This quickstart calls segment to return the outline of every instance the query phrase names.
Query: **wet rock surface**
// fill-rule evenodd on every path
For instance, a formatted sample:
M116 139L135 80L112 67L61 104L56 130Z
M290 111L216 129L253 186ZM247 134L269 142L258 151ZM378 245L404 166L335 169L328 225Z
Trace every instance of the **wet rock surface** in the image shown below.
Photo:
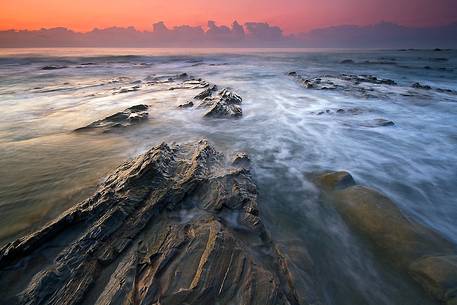
M0 299L8 304L254 304L306 304L304 290L296 292L294 284L302 288L303 282L291 280L300 277L298 268L288 269L288 263L270 239L259 217L256 198L256 187L246 166L247 155L239 154L234 157L234 166L206 141L179 145L160 144L134 159L123 164L104 181L93 196L77 205L38 231L9 244L0 250L0 285L9 289L1 289Z
M382 194L372 189L363 186L357 185L351 175L346 172L327 172L315 179L316 183L322 190L326 200L332 202L337 210L351 227L372 242L377 252L383 257L387 257L391 264L409 274L428 292L438 300L449 305L457 303L457 250L453 244L428 228L405 217L395 203Z
M217 85L211 85L194 97L194 101L199 101L198 108L204 108L208 110L202 116L209 118L237 118L242 116L242 107L241 109L242 98L237 94L228 88L224 88L219 91ZM191 101L189 101L177 107L182 108L188 108L193 106L195 104Z
M96 121L84 127L76 129L75 132L95 131L95 130L103 132L112 132L112 131L136 125L147 120L148 118L148 105L139 104L128 108L123 111L107 117L101 120Z
M385 79L370 75L355 75L351 74L329 75L314 77L306 77L301 75L296 72L291 72L287 74L305 88L314 90L337 91L344 91L354 95L369 98L377 97L376 93L383 93L378 86L397 86L396 82L390 79Z

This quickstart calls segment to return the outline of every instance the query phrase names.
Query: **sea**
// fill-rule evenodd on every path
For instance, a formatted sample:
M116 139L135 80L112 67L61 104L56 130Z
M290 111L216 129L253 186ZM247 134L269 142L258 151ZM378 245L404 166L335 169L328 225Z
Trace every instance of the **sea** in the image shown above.
M248 152L252 162L254 179L258 187L260 214L274 241L291 253L303 253L303 265L309 265L316 292L326 304L343 305L348 304L434 304L417 285L389 266L371 245L350 228L332 206L323 202L311 178L313 174L330 170L350 171L357 183L377 190L392 199L406 217L427 227L457 245L457 50L247 49L0 49L0 247L33 231L92 194L105 176L123 162L162 142L186 142L206 138L220 151L228 155L236 151ZM183 73L231 89L242 97L243 116L238 119L205 119L200 109L176 107L199 93L202 89L171 89L165 84L151 84L148 80L158 77L170 77ZM74 133L76 129L137 104L149 105L149 120L135 127L112 133ZM340 85L335 88L309 88L293 75L299 75L304 79L331 79ZM395 84L362 82L349 85L341 80L348 76L395 81Z

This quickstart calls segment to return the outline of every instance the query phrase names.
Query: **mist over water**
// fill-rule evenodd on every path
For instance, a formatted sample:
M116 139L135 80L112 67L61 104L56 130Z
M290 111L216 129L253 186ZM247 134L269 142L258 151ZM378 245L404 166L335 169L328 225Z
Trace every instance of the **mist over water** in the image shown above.
M132 157L161 142L183 142L206 137L226 154L239 150L249 152L259 193L259 207L267 229L293 262L309 268L316 294L329 304L433 304L413 283L391 270L369 245L349 229L330 205L320 202L318 192L308 178L312 173L328 170L348 170L359 183L377 189L392 199L406 216L427 226L457 244L457 188L457 51L421 51L235 50L200 50L38 49L8 50L0 51L0 101L2 109L0 124L0 241L2 245L33 230L91 194L100 180L125 159ZM205 120L200 109L177 109L178 105L198 94L202 90L173 90L161 85L148 85L148 79L158 76L172 76L184 72L222 87L230 87L243 98L243 118L236 120ZM293 70L305 77L338 76L342 74L370 75L395 81L398 86L364 84L369 95L361 95L352 90L309 90L287 74ZM111 134L75 134L73 130L134 105L149 104L149 121L137 127ZM372 122L381 118L394 122L395 126L372 126ZM433 88L428 90L411 87L416 82ZM354 64L340 64L345 59L352 59ZM46 66L54 66L62 69L41 70ZM358 109L353 114L347 109Z

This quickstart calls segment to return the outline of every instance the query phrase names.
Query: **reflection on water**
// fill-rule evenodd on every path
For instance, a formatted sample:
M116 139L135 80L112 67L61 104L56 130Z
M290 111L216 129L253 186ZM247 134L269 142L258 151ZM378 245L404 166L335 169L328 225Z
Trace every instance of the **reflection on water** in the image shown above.
M3 110L0 124L0 240L2 244L36 228L89 195L106 173L121 162L162 141L185 141L206 137L222 151L244 150L250 153L260 194L260 209L272 237L286 249L287 255L298 264L309 265L320 294L328 304L419 304L430 303L416 286L388 268L363 240L353 235L331 207L319 202L317 191L306 178L307 173L329 169L350 171L359 183L379 189L393 199L407 216L421 222L457 243L456 206L457 152L457 52L342 51L240 50L198 50L191 52L180 50L117 50L105 49L35 50L25 49L0 51L0 102ZM180 109L176 107L199 92L191 90L169 90L166 86L149 84L148 80L157 76L175 75L184 72L219 85L231 87L243 97L243 118L239 120L204 120L199 109ZM307 90L287 74L294 70L305 77L336 76L342 74L371 75L394 80L399 86L367 85L367 96L344 90ZM96 135L74 134L70 131L136 104L150 105L150 121L121 133ZM368 123L380 118L393 121L396 126L371 128ZM431 90L412 88L415 82L431 86ZM117 93L137 85L139 90L121 94ZM41 70L49 65L64 67L56 70ZM356 64L340 64L343 59L353 59ZM341 113L339 109L358 109Z

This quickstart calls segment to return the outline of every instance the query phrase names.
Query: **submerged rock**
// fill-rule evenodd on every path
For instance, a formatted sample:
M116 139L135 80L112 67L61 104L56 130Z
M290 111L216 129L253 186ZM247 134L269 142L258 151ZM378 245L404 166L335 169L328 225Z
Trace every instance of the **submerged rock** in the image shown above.
M395 124L394 122L386 119L380 118L369 121L363 122L359 125L366 127L385 127L394 126Z
M96 121L84 127L76 129L75 132L80 132L94 130L100 130L104 132L109 132L119 128L123 128L132 126L140 123L148 119L148 105L139 104L128 108L123 111L107 117L101 120Z
M296 293L293 279L297 278L297 269L288 269L288 263L270 239L258 215L256 187L252 180L249 168L240 163L230 167L224 156L203 140L196 143L177 145L160 144L134 159L123 164L104 181L93 196L77 205L38 231L9 244L0 250L0 285L9 288L0 290L0 298L8 304L95 304L99 305L120 304L257 304L262 305L291 304L298 305L307 303L303 298L303 291Z
M45 66L40 69L43 70L56 70L63 69L67 68L67 66L63 66L49 65L50 66Z
M315 112L311 112L311 114L315 114L319 115L326 114L344 114L357 115L362 114L362 113L367 110L364 110L360 108L355 107L353 108L337 108L336 110L334 109L326 109L321 111Z
M427 90L431 90L431 87L427 85L422 85L419 83L414 83L412 86L413 88L418 89Z
M329 200L348 223L353 228L371 241L381 256L387 257L393 265L408 273L429 292L439 300L449 305L457 303L457 250L454 245L428 228L405 217L397 206L388 198L375 190L355 184L354 180L348 172L329 172L316 178L316 183L324 192L325 197Z

